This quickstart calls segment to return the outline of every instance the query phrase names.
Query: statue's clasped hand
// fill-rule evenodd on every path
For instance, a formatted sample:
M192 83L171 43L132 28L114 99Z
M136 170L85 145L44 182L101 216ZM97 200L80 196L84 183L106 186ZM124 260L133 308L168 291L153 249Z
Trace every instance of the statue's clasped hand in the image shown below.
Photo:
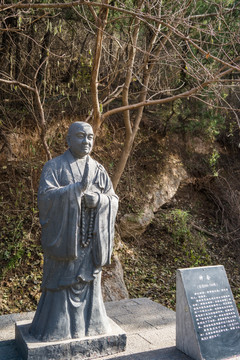
M98 193L90 192L86 192L84 195L85 206L88 208L93 208L97 207L99 201L99 197Z

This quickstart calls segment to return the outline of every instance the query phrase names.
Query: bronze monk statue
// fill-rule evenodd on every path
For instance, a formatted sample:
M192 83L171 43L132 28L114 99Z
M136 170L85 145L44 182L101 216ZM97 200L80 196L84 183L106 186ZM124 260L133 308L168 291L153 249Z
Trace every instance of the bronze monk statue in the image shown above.
M44 167L41 176L38 194L38 202L40 221L42 228L41 240L44 254L44 262L42 288L42 293L38 307L29 332L36 338L42 341L52 341L104 334L110 330L101 292L101 276L102 266L110 263L114 236L114 226L118 205L118 198L113 189L111 181L103 166L89 156L92 149L94 136L92 127L88 123L80 122L75 122L69 128L67 140L69 148L65 153L47 162Z

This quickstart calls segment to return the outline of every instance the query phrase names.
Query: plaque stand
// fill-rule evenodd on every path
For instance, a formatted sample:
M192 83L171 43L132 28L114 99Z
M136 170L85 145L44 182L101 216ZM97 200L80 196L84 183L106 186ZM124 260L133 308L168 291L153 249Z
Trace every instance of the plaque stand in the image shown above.
M201 360L202 358L200 354L200 348L197 340L196 333L194 330L194 326L189 309L189 306L187 301L186 296L179 271L177 271L177 285L176 300L177 298L176 307L176 347L181 351L190 356L196 360Z
M240 320L239 315L231 290L224 267L220 265L214 266L200 267L177 270L176 313L176 347L187 355L196 360L221 360L240 359Z
M39 360L56 359L60 360L79 359L77 360L91 359L124 351L126 347L126 334L116 323L109 319L112 329L111 333L95 336L86 337L79 339L72 339L60 341L44 342L39 341L29 334L29 329L31 322L27 321L22 321L16 322L15 331L15 335L16 345L24 360Z

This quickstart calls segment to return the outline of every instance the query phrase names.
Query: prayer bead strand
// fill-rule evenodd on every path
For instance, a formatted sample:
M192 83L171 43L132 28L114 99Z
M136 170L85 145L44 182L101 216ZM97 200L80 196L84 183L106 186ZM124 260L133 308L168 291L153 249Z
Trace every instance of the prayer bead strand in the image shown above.
M84 200L82 200L81 219L81 244L84 248L85 247L89 246L90 243L92 238L93 232L94 214L94 208L90 209L90 217L88 230L86 239L85 241L86 232L86 228L85 213L85 209L86 211Z

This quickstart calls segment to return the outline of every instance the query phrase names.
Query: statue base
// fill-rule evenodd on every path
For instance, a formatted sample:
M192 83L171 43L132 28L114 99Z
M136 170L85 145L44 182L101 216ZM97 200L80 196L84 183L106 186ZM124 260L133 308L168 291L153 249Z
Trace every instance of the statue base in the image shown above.
M63 360L76 359L80 360L87 359L92 359L113 354L124 351L126 347L126 334L116 323L109 319L112 329L111 333L106 334L75 339L61 340L63 341L43 342L39 341L29 334L29 329L31 322L27 321L17 321L15 327L15 339L18 350L24 360L41 360L54 359Z

